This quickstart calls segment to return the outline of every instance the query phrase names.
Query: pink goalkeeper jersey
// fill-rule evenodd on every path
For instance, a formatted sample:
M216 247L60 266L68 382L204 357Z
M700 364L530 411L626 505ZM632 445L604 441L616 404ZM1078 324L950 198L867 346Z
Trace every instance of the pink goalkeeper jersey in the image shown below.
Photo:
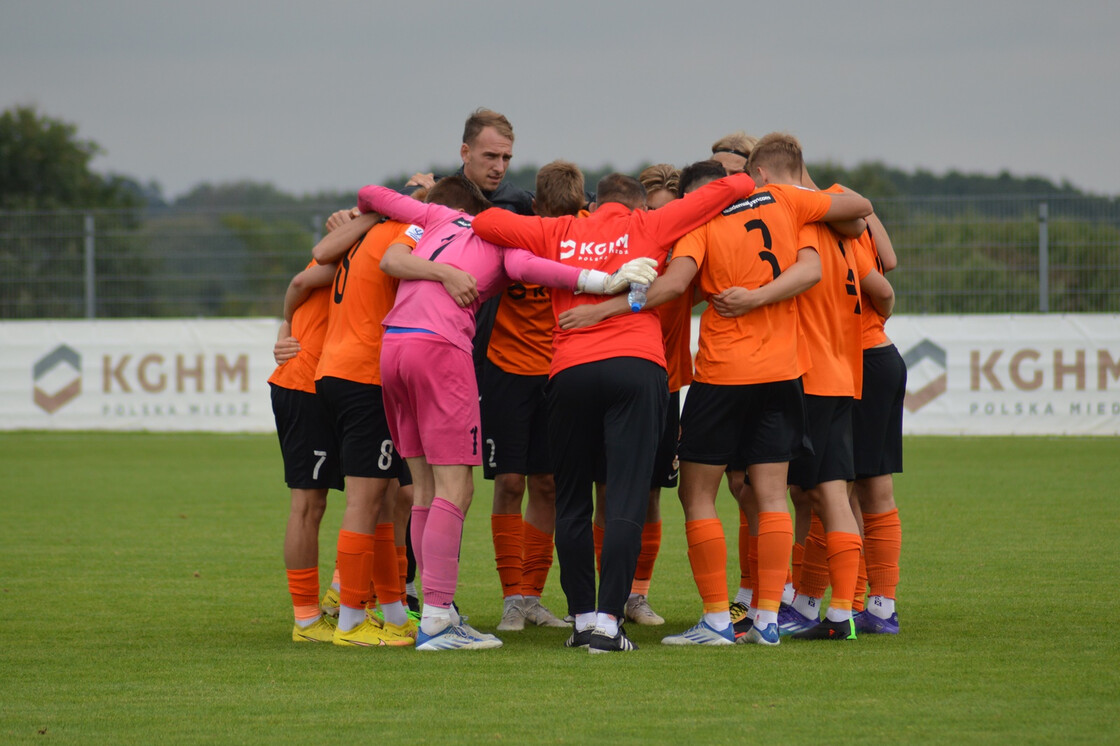
M360 189L358 203L361 212L377 212L399 221L420 226L425 232L412 253L424 258L453 266L470 274L476 279L479 296L470 306L461 309L439 281L401 279L393 309L384 317L383 326L423 329L436 333L461 349L471 353L476 325L475 316L481 303L502 291L514 280L575 290L582 270L539 257L522 249L506 249L479 238L471 228L472 216L438 204L422 203L384 187L371 185Z

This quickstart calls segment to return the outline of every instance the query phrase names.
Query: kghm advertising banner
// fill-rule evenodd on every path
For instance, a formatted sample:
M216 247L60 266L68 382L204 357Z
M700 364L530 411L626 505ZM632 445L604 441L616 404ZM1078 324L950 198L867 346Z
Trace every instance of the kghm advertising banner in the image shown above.
M900 316L889 319L885 329L909 367L903 430L908 434L1031 435L1120 435L1120 314L1036 315ZM698 318L693 320L694 351Z
M955 434L1055 434L1120 435L1120 315L976 315L891 318L886 327L908 366L905 429L908 433Z
M276 366L271 353L279 321L271 319L36 322L0 322L0 428L181 431L266 432L274 429L267 380ZM1001 315L893 317L886 329L908 366L905 425L908 434L1120 435L1120 315L1090 314L1086 315ZM695 351L697 318L693 318L693 345Z
M0 412L0 429L60 429L242 432L272 430L273 424L267 380L276 366L271 354L279 322L271 319L239 319L231 320L61 321L7 322L0 324Z

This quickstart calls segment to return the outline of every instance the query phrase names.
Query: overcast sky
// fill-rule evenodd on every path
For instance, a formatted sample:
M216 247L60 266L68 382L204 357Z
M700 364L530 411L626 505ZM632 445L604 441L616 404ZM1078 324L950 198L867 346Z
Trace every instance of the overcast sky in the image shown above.
M646 160L685 164L705 156L716 137L742 128L755 136L780 129L799 135L809 161L830 160L848 165L875 159L900 168L1042 176L1098 193L1120 195L1120 3L1110 0L1051 2L705 2L701 0L645 0L641 2L403 2L194 0L187 2L0 0L0 108L33 103L42 113L77 124L79 135L105 148L93 168L158 182L168 197L178 196L202 181L262 180L294 193L352 188L437 164L457 165L463 120L478 105L505 112L515 127L514 162L542 164L556 158L629 171Z

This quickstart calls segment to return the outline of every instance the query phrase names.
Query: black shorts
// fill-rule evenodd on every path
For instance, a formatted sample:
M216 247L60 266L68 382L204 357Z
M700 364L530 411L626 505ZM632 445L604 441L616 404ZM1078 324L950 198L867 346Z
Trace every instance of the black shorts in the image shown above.
M852 398L806 395L805 401L807 432L813 451L797 458L790 464L788 482L808 491L821 483L839 480L851 481L854 477L852 438Z
M270 384L272 406L284 464L285 481L290 489L343 489L337 441L330 418L321 399L312 393L288 389Z
M484 439L483 464L484 478L492 480L498 474L552 474L552 469L548 448L548 413L545 387L548 381L548 375L530 376L507 373L486 359L482 364L482 378L480 384L482 434Z
M373 384L365 384L332 377L324 377L316 381L316 388L334 422L336 435L340 443L342 473L346 476L389 479L399 478L402 459L396 454L386 419L381 387Z
M752 464L789 462L811 449L805 437L805 415L802 383L800 378L786 381L741 385L717 385L694 381L690 387L681 417L681 437L678 453L680 460L712 465L735 464L744 468Z
M903 472L902 439L903 413L907 374L906 366L896 346L890 345L863 350L863 377L862 398L854 403L852 420L855 476L859 479Z

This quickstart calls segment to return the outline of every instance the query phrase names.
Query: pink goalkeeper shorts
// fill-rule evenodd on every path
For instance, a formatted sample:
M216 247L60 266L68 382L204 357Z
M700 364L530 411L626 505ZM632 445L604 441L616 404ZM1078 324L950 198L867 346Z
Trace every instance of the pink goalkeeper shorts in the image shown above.
M472 356L436 334L420 332L385 333L382 344L381 361L382 390L388 423L397 452L404 458L423 456L432 465L481 465L482 448L478 391Z

